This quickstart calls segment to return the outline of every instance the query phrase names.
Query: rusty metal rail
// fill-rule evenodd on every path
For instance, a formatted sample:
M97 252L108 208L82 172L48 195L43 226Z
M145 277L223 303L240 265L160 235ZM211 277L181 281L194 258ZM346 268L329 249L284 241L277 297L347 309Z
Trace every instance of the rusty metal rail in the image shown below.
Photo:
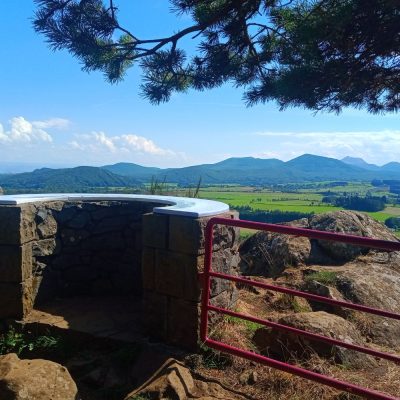
M213 229L215 225L246 228L306 237L313 239L332 241L350 244L358 246L388 251L400 251L400 242L394 242L328 232L318 231L301 228L233 219L214 217L209 220L206 229L205 257L204 270L202 276L204 284L202 299L201 324L201 339L204 344L211 348L241 357L329 386L371 399L380 400L393 400L398 398L364 387L343 381L302 368L295 365L283 362L209 338L208 333L208 313L211 311L239 318L283 331L289 332L315 340L346 348L391 361L400 364L400 356L393 354L379 351L371 348L349 343L270 321L239 313L226 309L210 305L210 283L213 278L223 279L248 285L301 297L311 300L397 320L400 320L400 314L388 311L344 301L340 301L284 287L264 283L212 271Z

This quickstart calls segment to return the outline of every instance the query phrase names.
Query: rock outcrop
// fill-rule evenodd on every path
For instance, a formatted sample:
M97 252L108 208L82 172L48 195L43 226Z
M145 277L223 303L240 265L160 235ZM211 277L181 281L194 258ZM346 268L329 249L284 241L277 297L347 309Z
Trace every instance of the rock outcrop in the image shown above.
M368 253L369 249L341 243L321 240L310 240L306 238L267 232L258 232L243 243L240 248L240 268L243 275L260 275L268 277L278 277L285 268L299 266L307 264L336 265L342 265L355 259L359 256ZM398 241L397 237L386 227L366 214L358 212L345 210L315 215L310 218L290 222L288 225L309 229L340 233L391 241Z
M334 242L296 237L266 232L260 232L243 243L240 249L242 273L248 275L262 275L266 277L280 277L279 283L294 287L302 291L340 301L347 301L384 310L400 313L400 252L385 252ZM312 312L295 313L289 308L280 311L281 315L275 319L281 324L351 343L363 345L366 341L400 352L400 321L355 311L342 307L309 300ZM309 358L312 354L357 368L363 368L374 364L374 359L364 354L281 331L263 328L256 332L254 340L260 350L284 359L292 358ZM365 214L351 211L338 211L291 222L290 225L310 229L340 233L391 241L398 241L395 235L386 227ZM290 267L299 270L282 272ZM282 312L288 313L282 317Z
M284 359L296 358L297 359L308 359L313 354L330 359L338 363L358 368L365 368L375 363L372 357L348 349L283 331L273 330L269 328L259 328L254 335L254 342L261 352L274 355ZM350 322L338 316L321 311L317 312L307 312L294 314L285 316L278 319L278 323L291 327L339 340L352 344L362 345L365 341L354 325Z
M363 259L349 265L344 272L338 275L336 286L345 298L352 302L398 313L400 313L400 272L390 268L390 264L384 265L373 262L373 257ZM396 348L400 351L400 321L371 315L357 313L354 318L362 318L365 334L374 342L383 345Z
M78 400L78 393L76 385L66 368L56 363L50 361L38 359L34 360L20 360L16 354L12 353L0 357L0 400Z
M185 367L182 363L173 359L169 359L163 365L146 383L126 396L125 400L132 400L139 397L140 394L144 399L148 396L153 399L165 399L188 400L192 399L203 400L243 400L246 398L238 393L227 390L217 383L193 378L189 369Z
M241 261L239 265L243 275L260 275L268 277L277 277L287 267L300 265L305 263L308 259L310 255L311 247L310 241L306 238L302 237L296 237L274 233L264 232L260 231L248 239L240 248Z
M343 210L340 211L315 215L309 220L309 228L311 229L352 235L392 241L398 241L397 237L384 225L376 221L368 215L360 212ZM350 261L362 254L366 254L368 249L342 243L318 240L317 243L321 248L324 253L335 261L341 263Z

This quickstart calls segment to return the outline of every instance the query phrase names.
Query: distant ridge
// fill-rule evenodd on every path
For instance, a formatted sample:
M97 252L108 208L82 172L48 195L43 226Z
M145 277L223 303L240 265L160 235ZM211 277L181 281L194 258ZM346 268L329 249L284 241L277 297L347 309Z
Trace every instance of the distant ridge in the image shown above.
M21 173L12 175L0 176L0 185L5 189L19 189L51 191L56 189L60 191L70 190L70 188L83 189L94 187L120 187L136 185L138 181L132 178L115 174L102 168L86 166L71 168L55 169L45 168L37 169L32 172Z
M347 164L374 171L377 171L381 168L376 165L367 163L361 158L352 157L346 156L348 157L344 157L341 161Z
M154 178L160 181L164 180L181 185L194 185L201 176L203 184L222 184L263 185L326 181L370 181L374 179L389 180L395 180L400 179L400 162L391 162L381 167L367 163L362 159L346 157L342 160L309 154L305 154L286 162L276 159L264 159L249 157L239 157L231 158L212 164L205 164L179 168L165 168L147 167L132 163L123 162L101 167L82 167L58 169L42 168L32 172L9 175L0 175L0 185L5 189L44 190L70 190L71 187L77 190L100 187L133 187L147 183Z

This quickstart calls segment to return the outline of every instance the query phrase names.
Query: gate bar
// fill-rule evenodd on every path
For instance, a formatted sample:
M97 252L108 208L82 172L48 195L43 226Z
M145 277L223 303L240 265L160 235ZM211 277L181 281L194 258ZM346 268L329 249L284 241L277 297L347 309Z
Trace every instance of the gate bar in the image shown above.
M362 237L329 232L317 231L301 228L239 220L217 217L212 217L206 226L205 245L204 280L201 317L201 339L204 344L212 348L258 362L301 377L311 380L342 390L371 399L380 400L395 400L396 398L374 390L362 387L311 371L245 350L240 349L208 338L208 314L209 310L226 313L226 309L220 309L209 304L211 277L230 280L299 296L323 302L391 318L400 319L398 314L373 308L335 300L276 286L263 284L253 281L218 273L211 271L213 243L213 226L218 224L236 227L240 227L306 237L314 239L342 242L370 248L376 248L391 251L400 251L400 242L393 242ZM248 319L250 317L235 313L234 314L240 318ZM279 329L291 330L282 324ZM321 336L320 340L330 339ZM375 352L371 348L364 350ZM264 320L262 324L269 322ZM391 357L390 353L385 355Z

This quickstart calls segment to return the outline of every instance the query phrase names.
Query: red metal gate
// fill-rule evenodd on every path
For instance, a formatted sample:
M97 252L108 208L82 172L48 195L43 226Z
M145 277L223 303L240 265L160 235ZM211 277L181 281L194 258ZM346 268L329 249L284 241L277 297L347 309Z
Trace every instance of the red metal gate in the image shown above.
M267 231L291 235L307 237L311 239L320 239L351 244L359 246L389 251L400 251L400 242L394 242L347 235L272 224L260 223L242 220L214 217L208 223L206 229L205 258L204 271L202 275L204 286L202 301L201 326L201 339L204 344L211 348L251 360L316 382L371 399L392 400L396 398L389 395L343 381L283 362L209 338L208 333L208 313L211 311L235 317L276 329L289 332L334 345L339 346L395 362L400 364L400 357L394 354L386 353L369 348L345 342L258 318L246 315L222 308L210 305L210 283L212 278L218 278L301 297L311 300L393 319L400 320L400 314L348 302L335 300L324 297L287 288L253 281L212 271L213 229L215 225L221 225Z

